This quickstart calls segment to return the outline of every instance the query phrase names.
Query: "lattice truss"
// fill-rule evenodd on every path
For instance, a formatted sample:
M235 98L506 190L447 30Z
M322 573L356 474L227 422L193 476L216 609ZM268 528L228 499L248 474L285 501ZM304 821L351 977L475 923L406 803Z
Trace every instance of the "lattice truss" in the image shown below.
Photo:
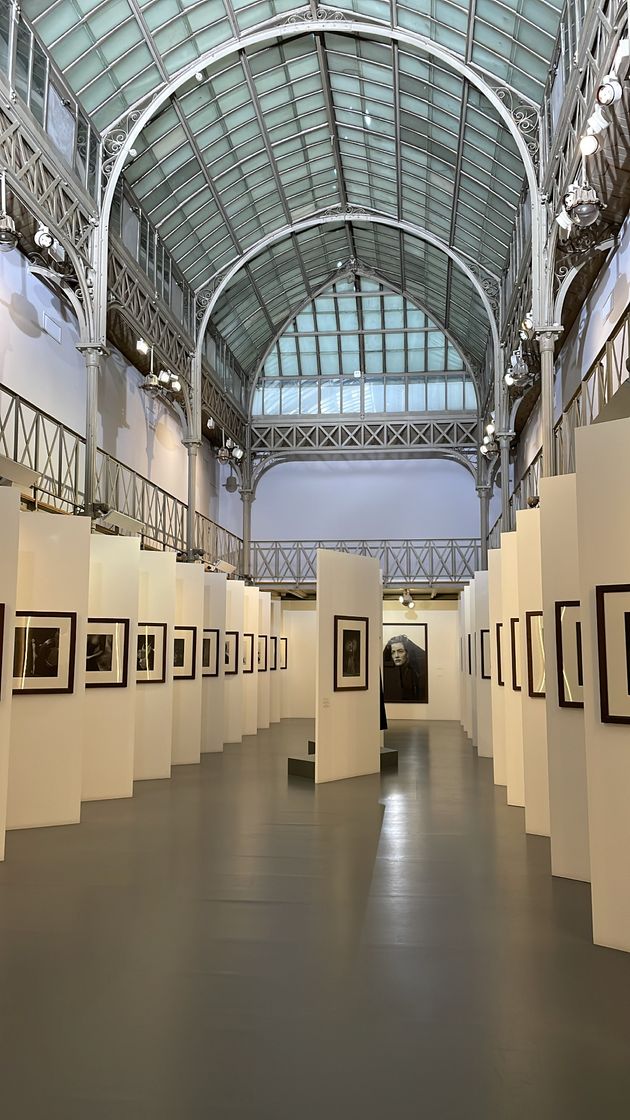
M347 421L337 420L313 422L256 424L252 429L251 444L252 452L304 452L341 450L350 452L369 450L390 451L439 450L450 449L465 453L476 449L478 442L478 421L473 418L446 418L425 420Z
M457 538L444 540L401 540L397 541L369 540L332 540L280 542L253 542L253 576L259 584L271 582L298 586L316 583L317 550L321 548L373 557L379 561L385 584L414 583L458 583L472 578L479 565L479 541L472 538Z

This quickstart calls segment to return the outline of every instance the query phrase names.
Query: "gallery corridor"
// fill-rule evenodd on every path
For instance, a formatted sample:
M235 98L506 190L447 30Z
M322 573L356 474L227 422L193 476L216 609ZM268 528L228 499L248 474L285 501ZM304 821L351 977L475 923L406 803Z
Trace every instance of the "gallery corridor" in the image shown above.
M138 784L133 800L86 804L81 826L10 834L0 876L0 1099L6 1120L382 1120L383 1116L435 1120L614 1120L627 1114L630 1091L630 958L591 944L588 886L550 878L548 841L524 835L522 810L506 807L504 791L493 786L491 761L479 759L457 723L398 723L387 739L400 750L399 773L318 786L286 777L286 757L312 734L312 723L294 719L173 772L173 780Z

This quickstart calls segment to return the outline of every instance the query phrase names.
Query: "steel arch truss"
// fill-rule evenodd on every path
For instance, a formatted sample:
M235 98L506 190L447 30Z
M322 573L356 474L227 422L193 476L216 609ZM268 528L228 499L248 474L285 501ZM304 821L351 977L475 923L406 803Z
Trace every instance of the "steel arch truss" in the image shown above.
M259 585L271 584L297 587L316 584L317 550L321 548L377 558L382 571L384 585L426 584L430 586L467 582L480 567L480 541L475 538L456 538L452 539L275 541L257 541L252 543L252 575Z

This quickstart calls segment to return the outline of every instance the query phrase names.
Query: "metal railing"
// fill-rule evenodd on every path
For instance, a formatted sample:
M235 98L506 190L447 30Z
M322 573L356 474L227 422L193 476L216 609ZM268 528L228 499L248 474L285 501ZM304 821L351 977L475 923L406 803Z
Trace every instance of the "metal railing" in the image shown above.
M85 461L85 439L76 432L43 412L8 388L0 386L0 454L38 472L41 476L37 488L37 499L60 512L76 513L84 507L83 485ZM97 452L97 474L95 500L142 522L144 526L143 541L167 550L183 551L186 546L187 505L99 448ZM238 537L198 512L195 521L195 547L202 548L208 561L224 560L240 569L242 544Z
M480 541L476 538L457 538L453 539L383 540L252 541L252 573L256 583L299 586L316 583L316 554L318 549L327 549L377 558L383 574L384 585L422 583L430 585L456 584L469 580L480 567Z

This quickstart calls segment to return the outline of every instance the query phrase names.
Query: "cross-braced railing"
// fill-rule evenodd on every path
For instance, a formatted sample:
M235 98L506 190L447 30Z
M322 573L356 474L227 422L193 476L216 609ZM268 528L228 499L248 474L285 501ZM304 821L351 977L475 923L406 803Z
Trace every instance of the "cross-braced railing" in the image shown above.
M316 554L318 549L326 549L375 557L380 563L385 585L426 584L430 586L438 584L459 583L470 579L480 567L480 542L476 537L427 540L331 540L309 541L257 541L252 543L252 573L257 583L299 586L316 582Z

